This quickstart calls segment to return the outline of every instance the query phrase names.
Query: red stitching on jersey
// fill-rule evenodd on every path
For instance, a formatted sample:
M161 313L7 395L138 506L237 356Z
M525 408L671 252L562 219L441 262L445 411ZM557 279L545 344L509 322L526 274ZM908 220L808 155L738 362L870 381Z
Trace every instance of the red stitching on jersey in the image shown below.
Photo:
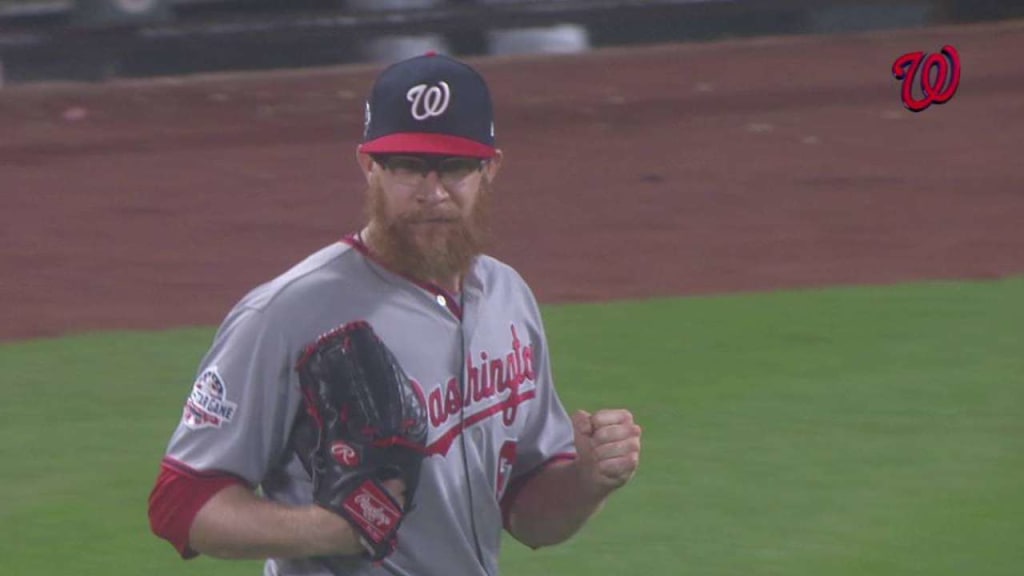
M248 481L242 477L234 473L221 470L199 470L191 467L183 462L169 456L165 456L161 462L161 466L171 469L180 474L198 479L211 478L216 478L228 476L235 478L237 481L246 485L252 487Z
M426 447L426 455L445 455L448 451L456 438L467 428L479 422L497 414L509 408L515 407L536 397L536 389L512 397L467 417Z
M437 296L444 296L448 308L460 321L462 320L463 312L458 299L444 289L436 285L430 283L422 282L412 277L392 269L376 257L362 241L357 234L350 234L343 237L341 241L351 246L367 258L377 265L421 288Z

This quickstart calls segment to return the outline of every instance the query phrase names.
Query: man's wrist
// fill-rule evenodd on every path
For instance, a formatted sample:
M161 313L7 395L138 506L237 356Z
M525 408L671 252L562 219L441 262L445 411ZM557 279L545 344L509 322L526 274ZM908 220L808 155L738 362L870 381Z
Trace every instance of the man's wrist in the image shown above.
M309 556L354 555L361 554L365 550L358 537L356 530L346 519L334 512L318 505L310 505L307 509L308 525L312 527L314 536L311 540L311 550Z
M576 469L574 471L579 492L578 492L585 501L595 504L601 504L613 492L615 488L611 486L606 486L596 481L593 470L587 467L581 460L578 459L570 464Z

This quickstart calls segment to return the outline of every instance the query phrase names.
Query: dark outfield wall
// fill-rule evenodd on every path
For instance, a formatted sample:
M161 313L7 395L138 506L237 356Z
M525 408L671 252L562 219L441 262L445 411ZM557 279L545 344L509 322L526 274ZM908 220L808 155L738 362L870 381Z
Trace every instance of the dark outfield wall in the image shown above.
M117 7L125 0L82 0L63 2L20 2L0 1L0 80L7 84L49 80L102 80L115 77L139 77L241 69L289 68L393 60L409 50L436 49L466 56L515 51L579 51L594 47L703 40L760 35L827 33L900 28L917 28L931 25L1024 17L1024 2L1011 0L748 0L736 2L720 0L567 0L536 2L504 0L350 0L346 3L326 0L150 0L151 10L131 14ZM562 28L508 42L495 42L495 34L558 24ZM413 6L401 17L369 11L367 7Z

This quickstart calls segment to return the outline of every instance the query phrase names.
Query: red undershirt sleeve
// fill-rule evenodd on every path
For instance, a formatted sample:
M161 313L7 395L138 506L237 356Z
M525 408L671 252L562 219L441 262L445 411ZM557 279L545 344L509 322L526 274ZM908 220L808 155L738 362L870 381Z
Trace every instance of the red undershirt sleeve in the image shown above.
M189 532L195 517L208 500L222 489L232 485L248 486L247 482L232 474L218 471L197 471L180 462L170 458L164 458L161 464L161 469L148 501L148 512L151 529L153 533L171 543L184 560L195 557L199 554L189 547Z
M576 455L572 453L556 454L532 470L512 480L508 488L502 498L500 504L504 529L509 530L509 520L512 509L518 496L529 481L549 465L554 462L567 460L570 461L575 459Z

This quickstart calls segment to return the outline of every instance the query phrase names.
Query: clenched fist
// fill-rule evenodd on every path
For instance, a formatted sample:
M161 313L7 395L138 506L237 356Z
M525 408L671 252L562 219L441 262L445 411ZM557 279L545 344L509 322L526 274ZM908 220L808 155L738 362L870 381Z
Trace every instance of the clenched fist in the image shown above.
M573 414L572 419L575 432L575 443L583 486L597 496L602 497L627 483L634 475L638 467L641 444L641 427L635 424L631 413L626 409L599 410L593 414L581 410Z

